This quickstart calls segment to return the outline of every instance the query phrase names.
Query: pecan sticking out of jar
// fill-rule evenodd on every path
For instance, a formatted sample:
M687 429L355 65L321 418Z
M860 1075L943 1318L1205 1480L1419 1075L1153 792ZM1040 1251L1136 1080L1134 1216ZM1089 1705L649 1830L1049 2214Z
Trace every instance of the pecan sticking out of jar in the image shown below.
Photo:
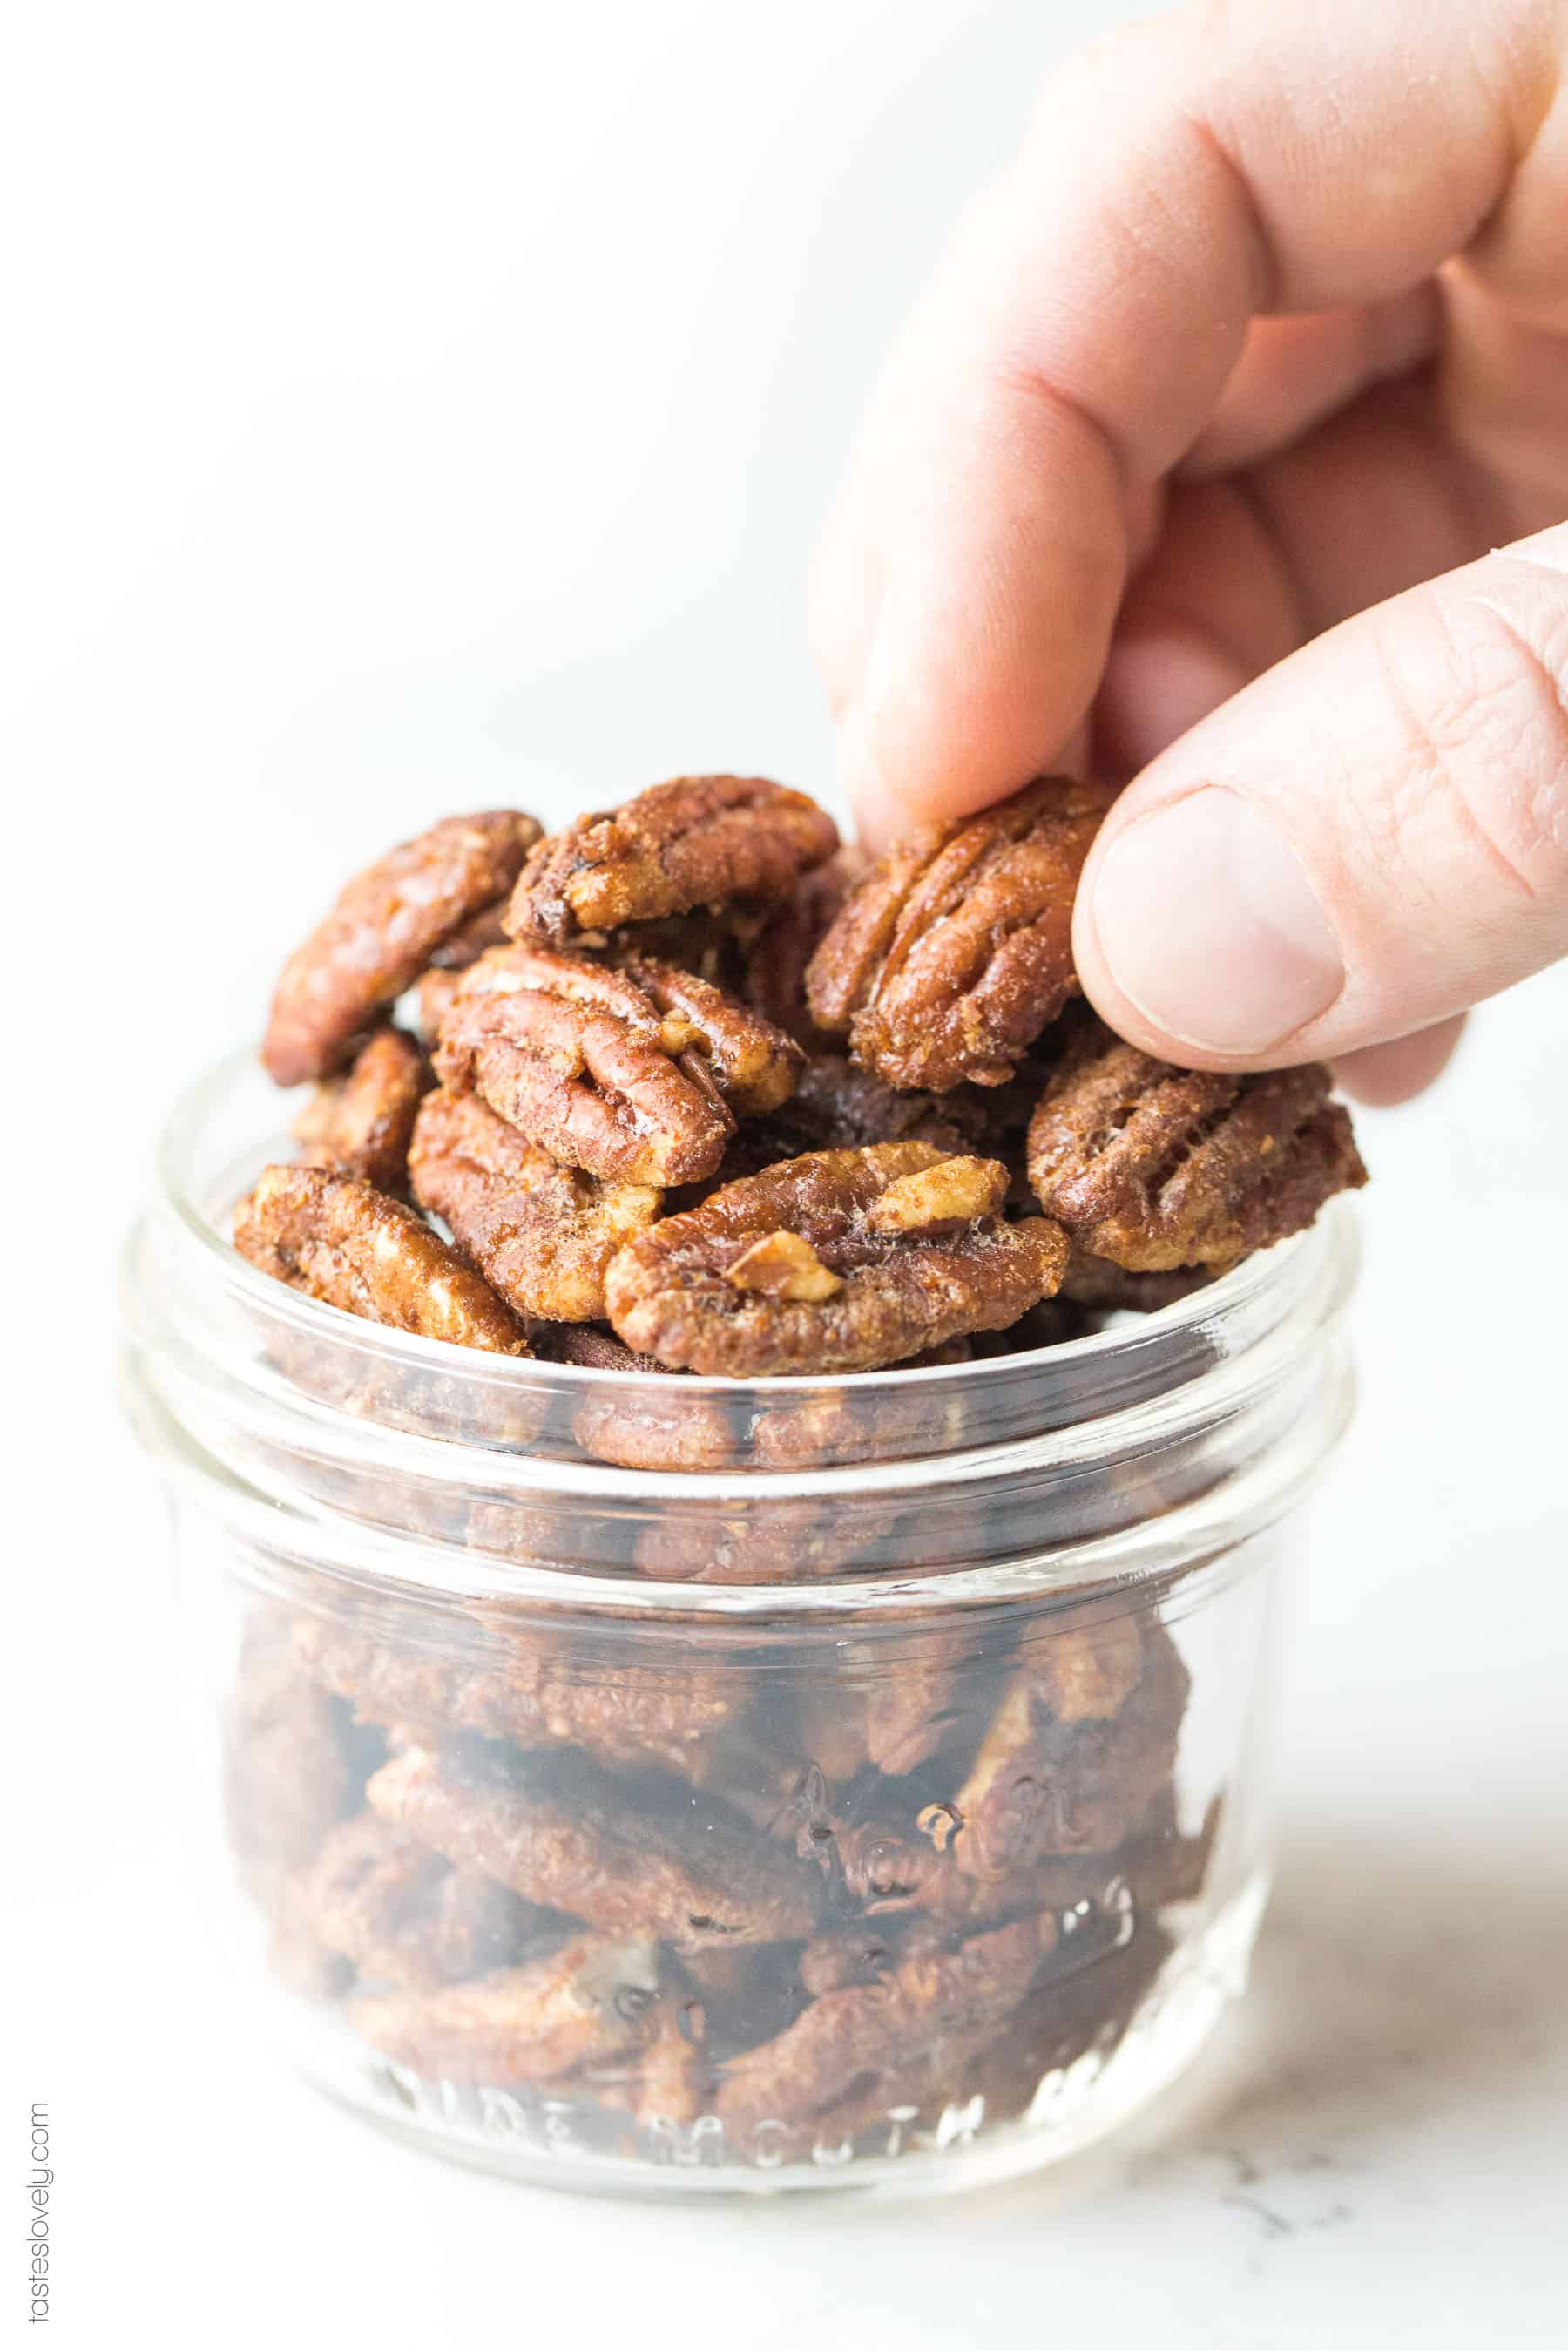
M811 1012L823 1029L850 1032L857 1059L896 1085L944 1092L965 1079L985 1086L1002 1083L1077 987L1070 951L1073 902L1084 860L1114 794L1103 788L1053 777L971 818L926 827L896 845L853 893L814 955L807 979Z
M1047 1086L1028 1130L1029 1172L1037 1195L1082 1250L1142 1274L1191 1266L1223 1267L1309 1226L1329 1197L1367 1181L1346 1110L1329 1100L1332 1076L1322 1063L1257 1074L1187 1071L1148 1056L1097 1026L1074 1047Z
M458 1245L500 1294L521 1316L556 1322L580 1322L602 1314L604 1270L619 1246L653 1225L663 1196L654 1186L607 1183L580 1169L567 1167L526 1139L475 1094L455 1094L443 1088L427 1097L415 1123L408 1167L419 1205L444 1219Z
M949 1158L928 1144L909 1142L805 1155L722 1188L692 1212L667 1218L620 1252L608 1268L605 1292L610 1319L622 1341L672 1368L746 1377L791 1373L832 1374L895 1363L974 1330L1004 1327L1056 1286L1067 1257L1060 1228L1039 1219L1011 1226L995 1215L1008 1180L1000 1165Z
M563 1798L516 1784L491 1757L442 1758L412 1748L382 1768L369 1783L367 1798L374 1809L442 1853L458 1867L479 1869L532 1902L569 1912L608 1935L645 1933L664 1938L679 1950L715 1943L767 1942L805 1937L816 1923L817 1880L777 1844L755 1835L718 1803L701 1805L685 1794L679 1808L659 1808L631 1787L607 1782L597 1788L585 1774Z
M559 1916L534 1909L507 1889L475 1873L462 1873L405 1833L367 1811L342 1823L332 1833L309 1875L305 1890L308 1916L324 1947L353 1961L360 1977L404 1989L430 1989L534 1959L569 1931Z
M801 872L826 862L838 846L834 821L805 795L762 779L709 776L681 778L650 789L611 813L581 817L534 850L516 885L507 920L514 937L533 936L561 948L584 933L597 933L741 897L768 899L785 893Z
M288 961L277 985L261 1057L270 1075L281 1085L324 1075L348 1057L354 1040L420 973L464 925L510 888L541 829L534 819L510 810L445 819L360 872L344 888L330 913Z
M376 1030L360 1049L348 1071L321 1081L293 1127L305 1164L360 1180L385 1193L400 1195L407 1187L409 1148L421 1100L435 1081L427 1059L414 1040L390 1026Z
M234 1247L263 1271L308 1296L368 1320L423 1336L516 1356L529 1353L524 1332L493 1291L414 1212L362 1183L305 1166L268 1166L235 1213Z
M649 2039L660 1991L655 1945L641 1938L614 1942L585 1933L545 1959L429 1991L402 1991L357 2000L350 2011L354 2025L373 2048L428 2079L492 2085L553 2080L585 2064L608 2060Z
M487 953L464 975L441 1027L435 1064L444 1084L453 1092L477 1091L498 1114L563 1165L584 1168L605 1182L662 1186L696 1180L716 1169L735 1123L687 1019L664 1013L627 975L535 946L520 945Z
M824 1992L776 2039L732 2061L717 2107L727 2130L739 2136L766 2121L794 2124L827 2117L852 2090L858 2099L878 2078L893 2079L930 2043L999 2023L1022 1999L1038 1970L1057 1946L1056 1922L1048 1911L969 1938L953 1950L910 1955L874 1981Z

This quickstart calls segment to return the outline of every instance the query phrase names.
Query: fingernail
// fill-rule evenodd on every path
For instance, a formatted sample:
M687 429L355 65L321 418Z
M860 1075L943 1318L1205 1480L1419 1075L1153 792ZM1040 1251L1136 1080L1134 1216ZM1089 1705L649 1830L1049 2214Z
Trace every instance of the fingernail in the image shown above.
M1228 789L1210 786L1138 820L1110 846L1093 884L1092 915L1099 945L1115 983L1150 1023L1180 1042L1210 1053L1262 1054L1328 1008L1343 987L1345 974L1339 945L1301 860L1266 812Z

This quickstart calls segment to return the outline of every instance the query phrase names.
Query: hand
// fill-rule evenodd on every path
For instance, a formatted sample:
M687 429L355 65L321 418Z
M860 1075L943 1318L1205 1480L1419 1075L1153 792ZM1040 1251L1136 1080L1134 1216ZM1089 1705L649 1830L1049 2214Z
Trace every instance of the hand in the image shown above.
M1103 831L1080 891L1075 946L1085 989L1111 1023L1147 1050L1196 1066L1244 1068L1332 1056L1366 1099L1398 1100L1442 1066L1464 1008L1568 952L1568 0L1334 0L1289 12L1220 0L1183 9L1081 56L1048 85L1016 165L977 203L899 344L867 423L814 580L813 625L838 716L846 781L873 835L981 806L1052 766L1135 777Z

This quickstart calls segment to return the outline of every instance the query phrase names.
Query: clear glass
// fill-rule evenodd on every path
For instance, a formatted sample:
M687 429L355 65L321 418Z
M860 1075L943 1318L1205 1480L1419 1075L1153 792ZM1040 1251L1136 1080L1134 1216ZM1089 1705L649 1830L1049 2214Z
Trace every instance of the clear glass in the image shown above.
M287 1102L239 1062L197 1089L169 1128L155 1202L127 1256L127 1397L174 1492L203 1843L225 1943L294 2060L332 2095L441 2152L535 2180L643 2192L862 2186L909 2192L1030 2168L1097 2137L1176 2074L1241 1986L1267 1885L1275 1622L1303 1495L1347 1418L1352 1387L1340 1325L1355 1265L1346 1211L1175 1306L1055 1347L931 1370L754 1384L628 1375L473 1354L340 1316L255 1274L224 1238L232 1203L282 1142Z

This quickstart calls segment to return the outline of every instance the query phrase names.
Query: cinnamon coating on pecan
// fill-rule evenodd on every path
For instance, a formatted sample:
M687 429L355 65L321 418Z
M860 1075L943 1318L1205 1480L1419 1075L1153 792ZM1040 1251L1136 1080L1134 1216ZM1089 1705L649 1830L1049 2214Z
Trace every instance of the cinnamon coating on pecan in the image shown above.
M609 1319L624 1343L673 1368L746 1377L800 1372L832 1374L895 1363L971 1331L1004 1326L1057 1286L1067 1249L1058 1228L1038 1220L1009 1226L996 1215L1008 1181L1001 1165L944 1155L929 1144L910 1142L805 1155L727 1186L691 1213L668 1218L619 1253L607 1270L606 1291ZM781 1251L774 1239L781 1233L805 1249Z
M306 1880L306 1896L309 1916L323 1947L352 1961L360 1978L410 1990L431 1989L531 1959L565 1938L567 1928L556 1914L537 1910L487 1877L460 1871L402 1831L368 1811L340 1823L329 1836Z
M444 1085L455 1092L477 1091L498 1114L563 1165L584 1168L605 1182L662 1186L701 1178L717 1167L735 1124L704 1053L695 1049L691 1024L679 1015L668 1016L627 975L531 944L488 952L464 974L441 1026L435 1065Z
M944 1091L966 1079L984 1086L1003 1082L1076 987L1071 948L1072 911L1077 880L1093 838L1114 795L1102 788L1055 777L1039 781L977 816L925 828L895 846L853 894L813 956L807 982L811 1011L822 1029L851 1032L856 1059L897 1085Z
M805 1936L815 1923L818 1896L815 1878L776 1844L756 1836L716 1801L699 1802L687 1792L679 1807L658 1807L630 1785L607 1782L597 1789L587 1774L560 1798L515 1782L492 1758L441 1758L415 1748L393 1759L369 1783L369 1804L462 1867L479 1869L534 1903L571 1913L608 1935L646 1934L667 1939L677 1950L714 1943L766 1942Z
M586 2064L615 2057L649 2038L659 1990L657 1950L640 1937L616 1942L585 1933L543 1959L464 1982L423 1991L400 1991L355 2001L351 2022L373 2048L431 2080L494 2085L554 2080Z
M727 2130L740 2135L770 2119L793 2125L828 2117L852 2088L861 2099L876 2082L891 2080L924 2046L999 2023L1021 2000L1057 1942L1056 1921L1046 1912L969 1938L951 1950L917 1954L902 1959L877 1980L823 1993L776 2039L732 2061L717 2105Z
M511 932L564 948L583 933L597 933L741 897L770 899L786 893L799 873L831 858L838 844L832 819L805 795L762 779L711 776L680 778L642 793L612 813L584 816L536 846L518 880L507 918Z
M434 1082L433 1073L417 1041L389 1025L375 1031L359 1050L348 1071L321 1081L293 1126L304 1164L361 1181L386 1194L401 1195L407 1189L409 1149L421 1101Z
M1047 1086L1028 1131L1029 1172L1037 1196L1084 1251L1139 1274L1192 1266L1224 1267L1309 1226L1330 1196L1367 1181L1346 1110L1329 1100L1332 1076L1322 1063L1257 1074L1187 1071L1152 1058L1098 1027L1080 1040Z
M308 1167L268 1166L235 1213L234 1246L262 1271L314 1299L370 1321L431 1338L516 1356L528 1353L524 1332L493 1291L414 1212L362 1183Z
M604 1270L623 1243L652 1226L659 1212L663 1194L655 1186L606 1182L580 1169L567 1167L526 1139L475 1094L457 1094L442 1088L426 1097L414 1126L408 1167L417 1202L445 1221L459 1247L512 1308L525 1318L561 1322L586 1322L604 1311Z
M324 1075L347 1057L356 1037L420 974L438 951L474 916L510 889L541 829L534 819L510 810L445 819L360 872L343 890L331 911L286 964L277 985L263 1049L264 1064L279 1085Z
M697 1051L707 1061L718 1091L736 1113L749 1115L774 1111L794 1093L805 1063L805 1053L794 1039L754 1010L705 978L644 956L628 956L620 967L665 1017L667 1050L676 1050L682 1025L688 1032L677 1050Z

